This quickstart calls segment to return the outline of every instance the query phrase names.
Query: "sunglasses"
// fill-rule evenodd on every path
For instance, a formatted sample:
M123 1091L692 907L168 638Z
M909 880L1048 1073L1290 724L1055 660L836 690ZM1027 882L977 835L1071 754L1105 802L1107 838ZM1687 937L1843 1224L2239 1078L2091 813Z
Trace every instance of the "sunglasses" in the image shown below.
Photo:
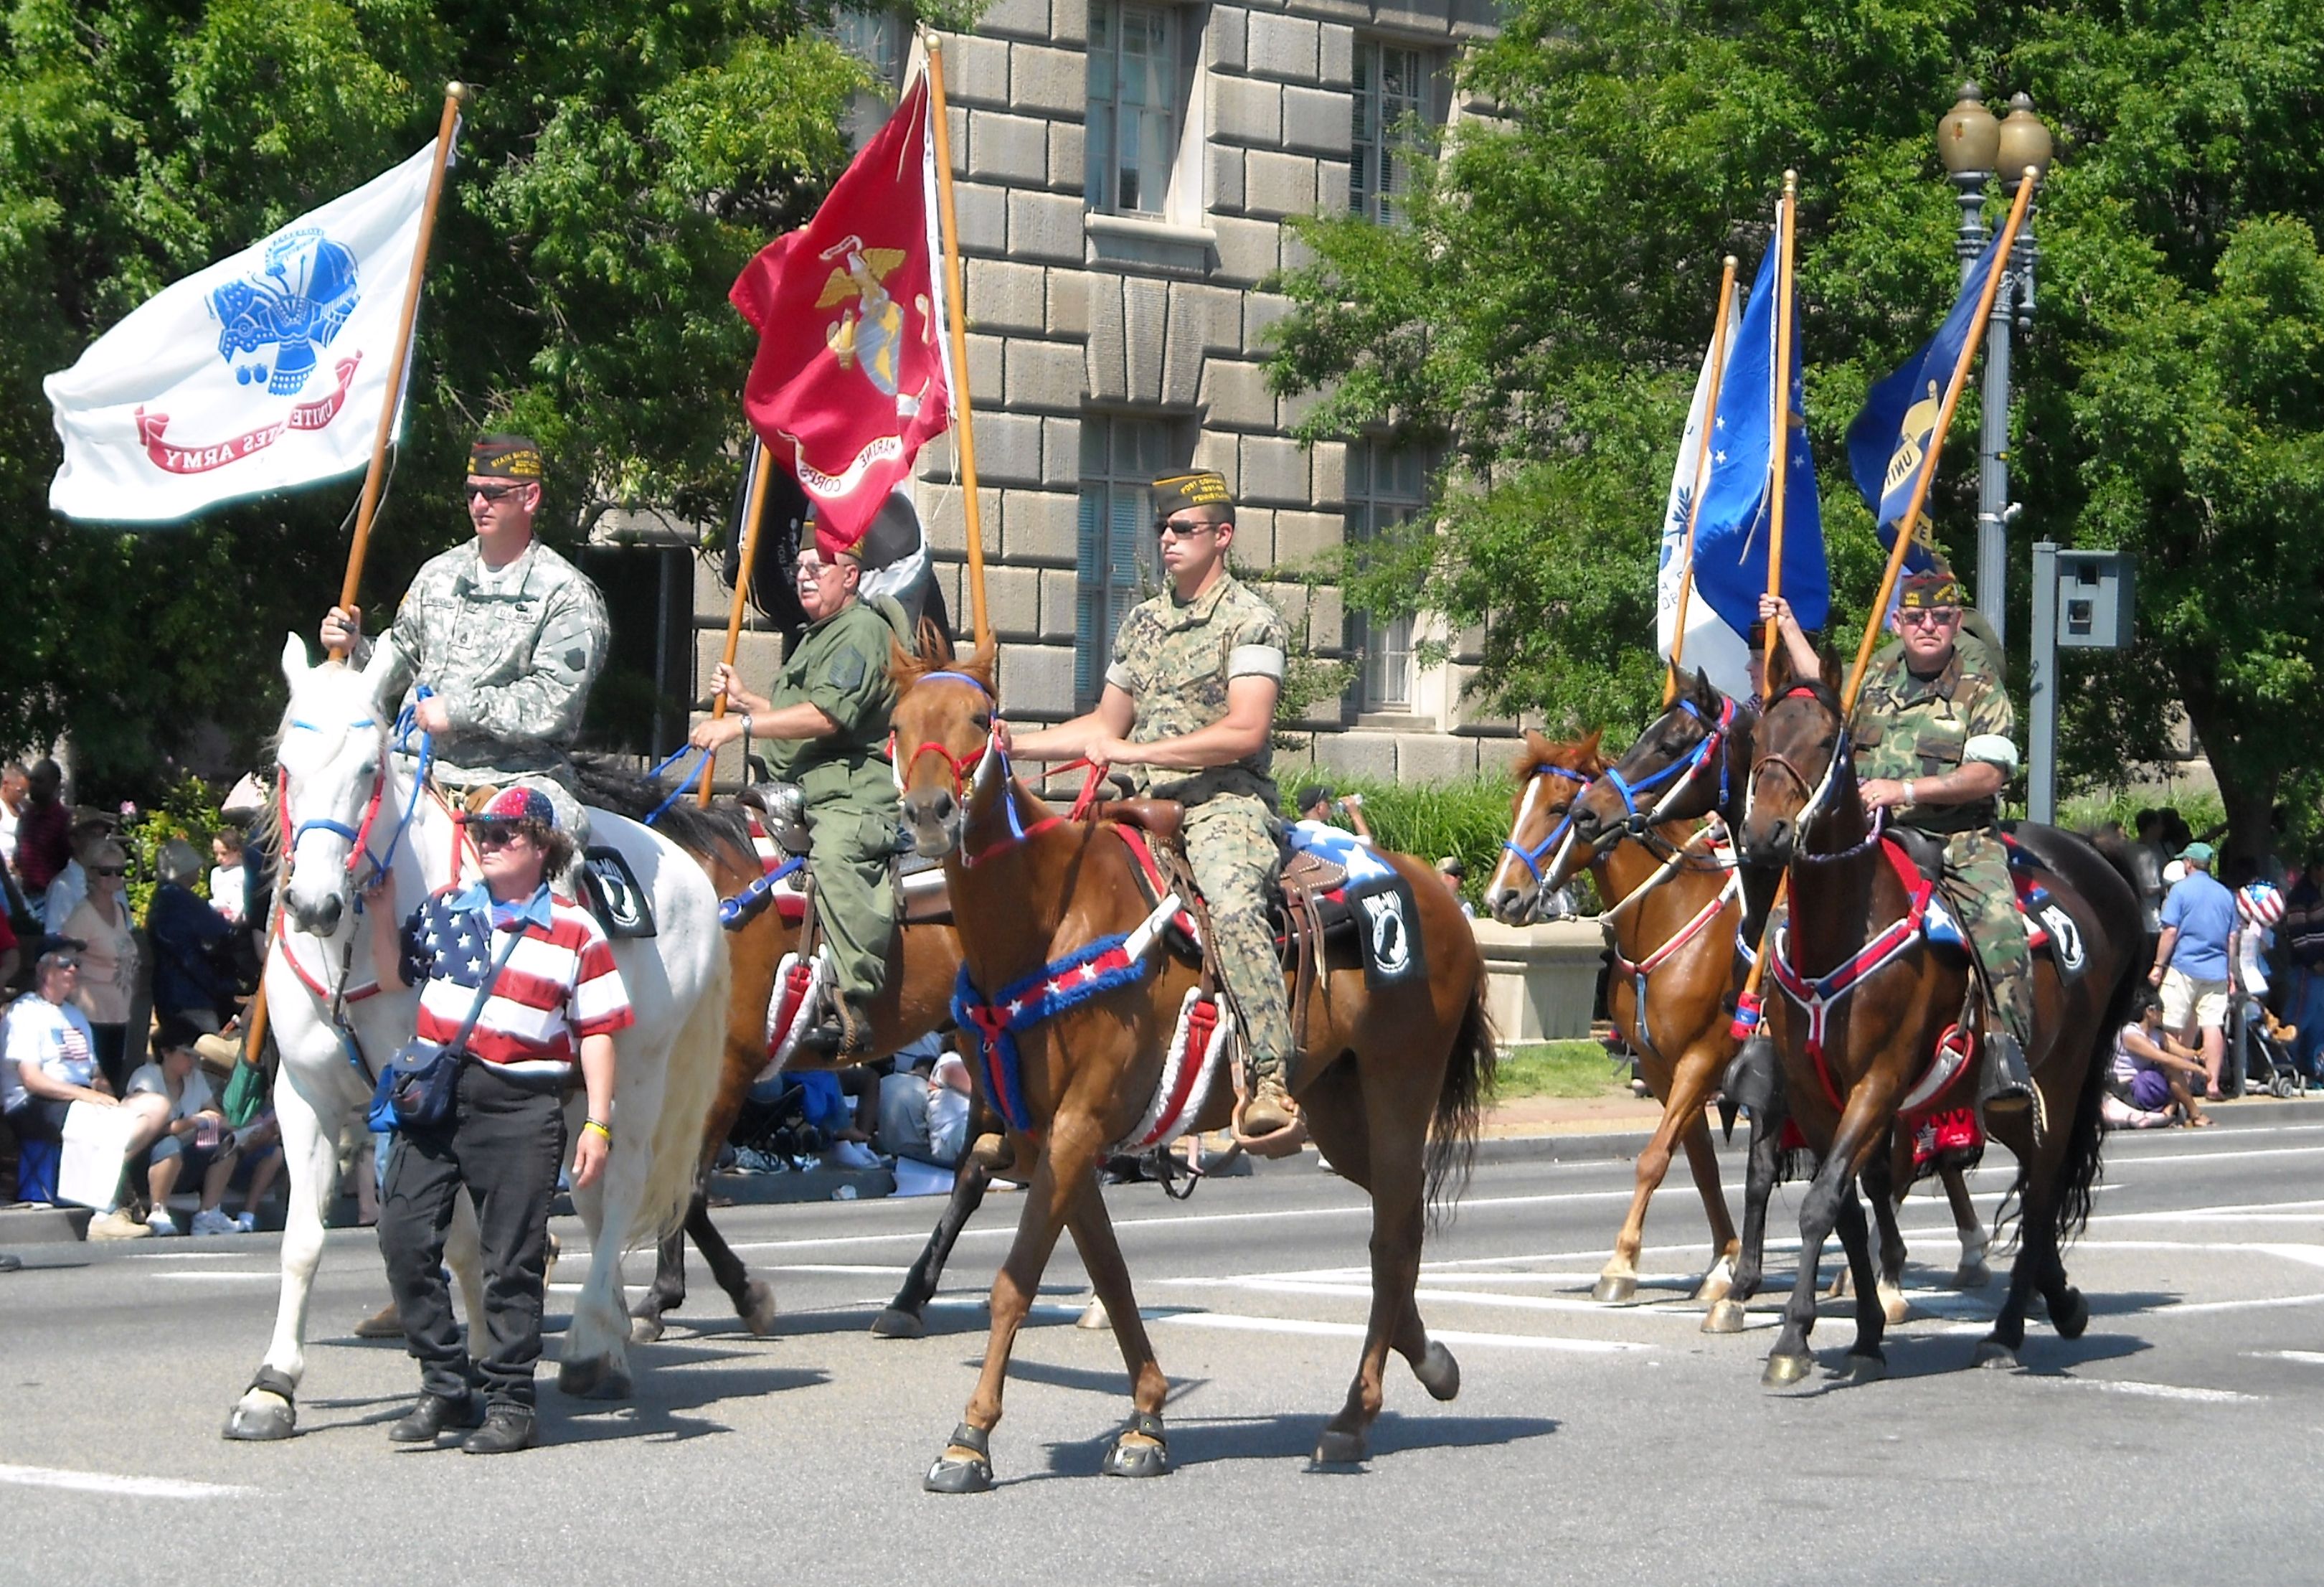
M512 826L496 823L470 823L468 828L472 839L480 851L505 846L520 835Z
M1205 522L1190 522L1169 520L1163 520L1157 522L1156 532L1158 539L1180 538L1186 539L1214 531L1222 525Z
M1903 625L1932 628L1948 626L1959 621L1961 614L1958 608L1915 608L1900 610L1899 620Z
M525 488L523 484L516 483L497 484L472 484L466 487L466 494L467 498L482 497L488 503L497 503Z
M77 972L80 967L78 961L74 959L50 959L45 965L47 969L61 972L70 971Z
M99 878L118 878L125 875L125 869L122 867L97 867L91 870L91 874Z

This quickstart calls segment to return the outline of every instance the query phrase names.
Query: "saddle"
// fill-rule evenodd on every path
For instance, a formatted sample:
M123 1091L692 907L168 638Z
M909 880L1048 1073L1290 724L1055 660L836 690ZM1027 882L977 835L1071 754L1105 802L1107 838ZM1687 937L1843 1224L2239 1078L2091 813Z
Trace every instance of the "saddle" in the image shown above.
M2087 961L2080 933L2070 912L2052 896L2042 879L2050 874L2048 868L2009 831L2001 833L2017 909L2034 953L2048 952L2061 979L2078 979ZM1887 827L1885 836L1908 857L1922 877L1944 891L1944 845L1938 837L1910 826ZM1932 912L1926 935L1933 945L1974 956L1974 948L1949 910L1941 916Z
M765 889L765 901L770 901L791 925L800 925L807 913L804 866L811 844L803 792L792 783L761 782L747 786L739 797L764 874L783 873ZM898 894L898 925L953 924L954 916L941 860L918 856L900 826L890 863L891 884Z

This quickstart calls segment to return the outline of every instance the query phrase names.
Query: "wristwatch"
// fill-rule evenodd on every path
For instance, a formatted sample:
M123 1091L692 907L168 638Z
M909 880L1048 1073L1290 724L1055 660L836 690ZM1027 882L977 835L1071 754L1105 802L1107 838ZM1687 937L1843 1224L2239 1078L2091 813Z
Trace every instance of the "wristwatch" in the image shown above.
M1909 809L1916 806L1917 802L1914 780L1908 779L1903 781L1901 787L1903 797L1899 808Z

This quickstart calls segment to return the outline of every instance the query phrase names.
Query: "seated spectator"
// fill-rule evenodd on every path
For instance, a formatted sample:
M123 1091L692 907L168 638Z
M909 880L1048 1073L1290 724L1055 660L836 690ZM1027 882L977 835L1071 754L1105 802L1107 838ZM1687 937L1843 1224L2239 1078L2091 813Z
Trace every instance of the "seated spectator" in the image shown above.
M1322 825L1331 825L1335 812L1345 817L1349 827L1360 838L1369 843L1374 838L1362 812L1362 798L1359 793L1341 797L1328 785L1307 785L1295 793L1294 807L1298 819Z
M162 844L156 869L157 883L148 908L145 928L153 956L152 1003L155 1014L162 1020L181 1019L196 1026L198 1033L217 1034L235 1001L235 987L223 959L235 928L193 892L190 886L200 872L199 860L191 845L178 838Z
M2174 1112L2190 1127L2209 1127L2215 1122L2203 1111L2196 1094L2197 1084L2207 1073L2200 1053L2178 1042L2163 1032L2162 1001L2150 990L2143 989L2134 996L2131 1020L2116 1032L2102 1111L2110 1127L2145 1128L2171 1122Z
M82 943L80 976L73 998L92 1026L97 1061L116 1094L124 1093L128 1066L127 1027L142 976L142 956L126 897L126 853L119 844L107 837L84 851L88 865L90 893L70 915L67 935Z
M111 840L113 819L100 812L83 809L73 812L70 859L48 885L40 906L44 927L49 933L71 935L70 918L90 893L89 872L92 851Z
M1474 909L1462 896L1462 889L1465 883L1465 864L1458 855L1444 855L1436 862L1435 870L1441 881L1455 900L1464 918L1474 918Z
M970 1075L964 1062L941 1038L931 1033L896 1055L897 1071L881 1081L878 1144L881 1151L948 1168L957 1166L964 1147L970 1110Z
M237 1161L235 1134L227 1129L210 1084L199 1066L191 1043L200 1032L184 1020L166 1019L154 1041L161 1058L140 1066L129 1078L127 1092L131 1097L159 1096L169 1104L164 1130L152 1145L147 1161L152 1210L147 1222L156 1236L173 1236L182 1232L168 1209L168 1201L181 1181L198 1186L199 1201L190 1226L194 1235L235 1233L237 1225L220 1210L220 1201Z
M19 1140L61 1140L73 1105L132 1109L137 1120L124 1153L124 1167L141 1158L164 1130L169 1118L166 1101L149 1095L125 1099L115 1097L97 1062L89 1020L72 1001L78 979L80 944L69 938L44 938L35 969L35 990L13 1002L0 1029L0 1107ZM88 1239L139 1239L152 1232L146 1224L118 1205L119 1184L88 1229Z
M245 921L247 881L244 837L240 830L227 826L216 834L211 840L211 853L216 864L209 873L209 907L231 926L241 927Z
M235 1228L242 1232L257 1232L262 1204L283 1166L279 1119L271 1108L235 1132L238 1165L232 1177L241 1182L243 1210L234 1217Z

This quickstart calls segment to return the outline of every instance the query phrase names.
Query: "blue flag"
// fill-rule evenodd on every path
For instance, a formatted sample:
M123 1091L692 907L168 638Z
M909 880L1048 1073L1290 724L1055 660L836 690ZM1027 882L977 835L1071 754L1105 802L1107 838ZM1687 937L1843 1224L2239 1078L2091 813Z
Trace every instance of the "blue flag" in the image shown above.
M1760 267L1740 324L1713 422L1710 479L1697 521L1694 576L1697 590L1730 628L1743 634L1757 621L1758 600L1766 588L1772 494L1769 488L1775 411L1775 352L1776 335L1775 248L1771 246ZM1818 495L1803 414L1803 386L1794 320L1788 400L1784 403L1788 443L1784 471L1785 539L1781 591L1803 628L1821 629L1829 617L1830 592Z
M1873 386L1846 436L1850 471L1861 494L1876 516L1881 544L1890 549L1929 460L1945 391L1975 325L1979 302L2000 246L1997 236L1967 274L1957 300L1932 338L1893 374ZM1932 565L1933 555L1924 512L1904 561L1907 571L1923 571Z

